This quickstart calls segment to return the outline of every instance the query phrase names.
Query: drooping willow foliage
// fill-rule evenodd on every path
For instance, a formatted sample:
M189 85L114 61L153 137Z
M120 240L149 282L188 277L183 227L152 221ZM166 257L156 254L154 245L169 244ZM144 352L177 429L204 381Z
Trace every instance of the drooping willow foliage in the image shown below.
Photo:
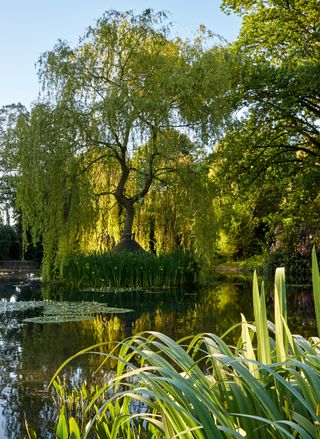
M33 242L42 242L44 251L44 274L50 274L54 268L53 264L57 257L62 257L72 249L79 245L79 236L92 225L97 212L90 193L90 182L86 174L79 178L80 166L78 158L72 154L72 144L70 140L74 133L69 132L67 138L66 133L59 136L61 120L57 121L58 115L51 112L49 108L40 106L35 108L29 117L25 115L20 118L17 129L19 137L19 148L18 152L19 174L17 186L17 206L23 213L23 224L25 236L27 231L31 233Z
M55 272L59 273L61 264L66 256L72 252L108 251L120 240L124 213L114 199L110 191L119 176L119 167L113 162L98 162L88 170L86 165L93 162L97 151L93 150L85 156L74 154L72 140L78 133L63 129L63 114L47 106L36 106L30 115L25 114L19 120L17 126L19 175L17 187L17 206L23 213L24 234L31 231L33 242L41 241L44 249L43 275L49 279ZM202 165L196 164L191 154L177 154L174 158L176 170L164 179L155 181L152 189L146 197L139 202L134 227L134 233L137 240L145 249L157 252L170 251L176 248L190 250L200 258L209 257L213 252L215 232L214 214L212 206L212 190ZM133 178L129 184L134 187L137 183ZM133 162L139 160L138 153Z
M189 250L202 259L209 259L213 251L215 224L212 202L212 191L204 164L209 145L215 141L220 130L232 113L233 103L228 92L233 76L234 61L227 49L217 46L208 50L204 48L200 37L193 43L170 39L166 27L159 28L159 15L152 15L149 10L137 18L130 13L122 14L113 11L101 18L73 50L61 41L53 50L43 55L40 62L40 75L44 85L43 100L19 117L11 143L15 150L18 171L17 206L21 210L25 238L30 232L33 242L42 242L44 252L43 275L49 279L59 273L65 257L72 252L109 251L121 237L134 234L136 240L147 250L162 252L177 248Z
M154 190L141 206L137 219L137 233L138 239L146 248L152 239L157 252L172 250L177 247L192 251L196 255L202 260L208 258L213 255L216 229L215 224L215 213L213 207L213 191L205 175L195 168L187 166L179 175L175 175L166 187L156 186ZM147 231L143 228L143 223L147 227Z

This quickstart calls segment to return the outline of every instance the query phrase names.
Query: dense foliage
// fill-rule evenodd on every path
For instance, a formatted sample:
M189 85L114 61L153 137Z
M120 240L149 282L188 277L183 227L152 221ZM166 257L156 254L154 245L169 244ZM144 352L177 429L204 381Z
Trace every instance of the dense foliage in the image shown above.
M17 138L15 136L15 128L17 119L25 110L22 105L18 104L19 105L9 105L0 109L0 222L10 223L15 215L15 189L14 185L16 165L15 156Z
M299 254L304 257L310 255L312 244L317 242L320 236L319 221L320 204L319 193L319 178L320 134L319 127L320 105L320 62L319 29L320 12L317 0L279 1L269 0L265 2L226 0L223 3L226 10L236 11L244 18L239 38L234 47L242 53L243 71L238 88L240 116L219 146L214 162L214 172L219 181L224 180L223 186L232 184L232 203L250 202L251 207L241 211L249 217L247 238L252 233L272 251L287 255ZM234 230L230 229L229 240L234 243ZM241 253L247 247L236 248ZM230 212L230 203L226 205Z
M116 291L122 288L138 288L147 289L155 287L164 287L168 288L173 287L191 287L195 285L198 279L198 268L191 255L178 251L171 253L157 255L150 253L137 251L133 252L121 251L123 252L93 253L87 255L79 254L70 254L62 261L61 274L61 280L68 286L79 288L97 288L101 291Z
M256 253L268 254L271 265L309 258L312 244L317 244L320 236L319 153L320 78L319 55L319 9L317 0L269 0L262 2L251 0L223 0L223 9L241 14L243 21L238 41L230 45L213 44L212 35L202 27L194 41L171 38L166 15L147 10L140 15L113 11L105 13L73 48L60 40L54 48L41 56L38 64L43 93L29 112L20 105L2 108L0 117L1 171L0 204L6 212L15 202L22 219L25 241L41 242L44 250L43 273L48 279L59 269L62 260L72 252L108 251L123 237L136 239L144 249L159 252L181 249L192 252L204 264L219 259L245 259Z
M14 228L8 225L0 224L0 260L19 259L20 257L20 243L16 232Z
M25 237L29 230L34 241L42 241L44 252L44 274L48 279L57 267L57 262L73 251L108 250L122 237L130 238L134 235L147 250L168 251L177 248L187 249L207 258L214 253L214 219L211 190L203 160L215 140L221 133L221 128L230 119L234 102L228 92L235 77L237 58L225 48L217 45L206 49L210 38L204 31L192 42L169 38L165 13L155 14L148 10L141 15L113 12L106 13L73 48L61 42L39 59L39 71L44 89L42 100L35 104L31 110L16 117L14 130L10 130L6 140L6 149L14 153L17 169L17 207L21 209Z

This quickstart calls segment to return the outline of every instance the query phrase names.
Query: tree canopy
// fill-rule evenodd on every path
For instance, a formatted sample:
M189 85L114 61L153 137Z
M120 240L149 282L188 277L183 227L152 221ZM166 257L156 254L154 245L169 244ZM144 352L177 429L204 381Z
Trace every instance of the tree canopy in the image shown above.
M305 163L305 168L318 167L320 150L319 135L320 97L320 37L320 14L318 1L269 1L265 2L224 0L224 8L230 8L243 15L243 25L236 46L249 58L245 64L246 74L242 76L241 94L241 104L246 110L247 114L242 125L244 142L249 143L255 154L256 161L262 160L264 166L286 160L295 161L299 168ZM235 128L239 132L239 125Z
M319 127L320 105L320 38L320 9L317 1L269 0L265 2L237 0L224 0L223 8L238 13L244 18L239 38L234 47L242 53L243 73L236 91L239 97L239 108L241 116L235 121L234 128L228 131L218 149L221 162L220 176L225 175L228 168L228 179L234 180L242 185L241 194L251 190L255 193L257 186L282 194L273 208L279 214L266 215L265 222L275 229L282 230L293 252L292 242L296 234L296 241L301 240L301 234L316 239L320 232L318 225L319 209L320 135ZM288 240L288 228L292 237Z
M197 245L194 229L201 226L195 211L190 209L187 217L183 218L182 211L187 212L180 200L194 200L192 204L203 220L204 201L208 218L213 218L207 193L206 168L200 163L211 149L231 116L235 103L229 91L236 78L238 60L230 50L219 45L208 46L208 34L203 30L193 42L170 38L165 14L148 10L138 16L131 13L108 12L92 26L73 49L60 40L52 51L42 55L39 61L39 74L43 84L43 95L28 115L16 119L16 134L18 138L17 164L19 162L17 193L18 207L23 211L24 230L31 229L33 240L42 239L44 246L45 261L49 264L48 271L52 271L52 262L75 248L108 248L122 236L131 237L133 230L142 242L158 250L167 246L169 242L176 245ZM202 187L201 203L196 192ZM181 212L176 216L177 205L181 205ZM179 219L180 226L172 224ZM170 232L176 236L169 239Z

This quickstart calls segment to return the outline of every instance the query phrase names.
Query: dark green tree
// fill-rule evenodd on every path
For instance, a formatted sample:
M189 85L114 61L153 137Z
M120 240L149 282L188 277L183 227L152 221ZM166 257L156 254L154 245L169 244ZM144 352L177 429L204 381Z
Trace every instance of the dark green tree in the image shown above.
M15 200L16 196L15 191L15 181L17 166L17 164L15 160L17 147L17 139L15 129L17 118L26 112L26 109L20 104L15 105L8 105L0 109L0 214L1 220L10 225L10 223L16 215L15 204Z
M320 113L320 47L319 43L320 31L320 8L317 0L270 0L263 2L252 0L224 0L223 5L226 11L233 11L242 15L243 23L239 38L234 47L242 53L242 71L241 80L235 91L238 96L240 114L232 129L227 132L224 141L220 143L217 154L220 158L220 175L241 185L241 190L253 193L260 187L281 195L274 197L275 204L271 205L269 215L265 212L265 223L271 231L277 225L292 251L297 251L298 245L297 240L316 240L320 235L319 223L320 131L319 119Z

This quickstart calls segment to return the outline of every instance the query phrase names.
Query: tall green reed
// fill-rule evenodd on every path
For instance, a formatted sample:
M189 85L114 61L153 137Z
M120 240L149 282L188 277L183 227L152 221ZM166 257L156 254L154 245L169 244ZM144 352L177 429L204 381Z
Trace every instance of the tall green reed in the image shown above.
M316 255L315 247L313 247L312 254L312 281L313 287L314 301L316 318L317 324L318 334L320 337L320 279L318 263Z
M162 254L158 256L149 253L141 252L102 253L78 254L69 255L64 262L61 276L63 281L70 286L78 288L90 287L99 288L111 288L134 287L146 288L159 287L175 287L190 286L194 285L197 279L197 268L191 256L181 251L177 251L169 254Z

